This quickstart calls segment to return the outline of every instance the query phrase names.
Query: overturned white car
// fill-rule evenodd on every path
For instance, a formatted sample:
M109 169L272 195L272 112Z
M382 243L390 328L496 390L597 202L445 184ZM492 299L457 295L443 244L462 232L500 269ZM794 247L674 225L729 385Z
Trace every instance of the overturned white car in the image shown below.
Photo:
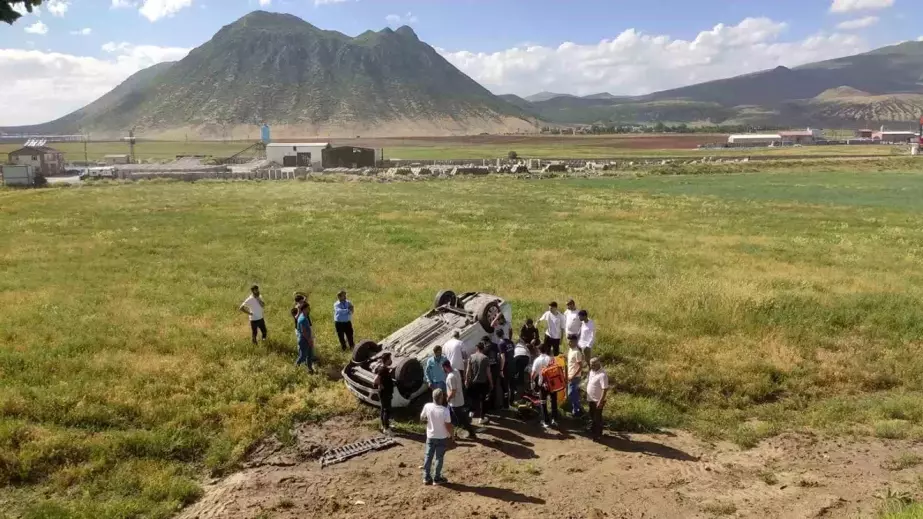
M380 405L378 391L374 388L375 372L379 367L382 352L391 352L395 387L392 400L392 407L404 407L429 389L424 382L424 362L432 355L434 346L441 346L450 339L455 330L460 330L460 339L468 352L473 352L480 341L494 331L491 324L499 313L503 314L508 324L512 322L511 305L498 296L479 292L471 292L458 295L445 289L437 294L432 309L378 343L367 340L360 342L354 350L351 361L342 372L346 385L361 401L376 406Z

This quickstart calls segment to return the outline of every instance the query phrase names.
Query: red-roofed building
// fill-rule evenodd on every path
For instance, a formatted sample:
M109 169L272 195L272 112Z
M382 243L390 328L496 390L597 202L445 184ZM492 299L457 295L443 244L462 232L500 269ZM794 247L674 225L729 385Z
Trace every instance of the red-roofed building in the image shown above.
M779 133L785 143L802 144L813 144L822 138L821 131L808 128L805 130L801 130L783 131Z

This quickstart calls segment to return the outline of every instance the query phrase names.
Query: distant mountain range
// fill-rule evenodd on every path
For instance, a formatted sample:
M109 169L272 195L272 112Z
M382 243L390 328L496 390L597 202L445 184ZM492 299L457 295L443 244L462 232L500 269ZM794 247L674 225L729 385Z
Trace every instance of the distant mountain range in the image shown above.
M408 27L367 32L355 37L319 29L292 15L256 11L221 29L210 40L176 63L162 63L136 73L112 91L82 109L45 124L0 129L8 133L65 133L88 132L95 137L124 136L131 127L144 137L241 137L256 134L258 123L270 122L275 137L382 135L438 135L535 131L543 124L686 124L851 127L916 122L923 113L923 42L908 42L857 55L789 68L784 67L638 96L617 96L606 92L585 96L543 92L524 98L513 95L494 95L446 61Z
M176 63L163 63L137 73L103 97L81 109L49 123L27 127L1 128L5 132L89 132L95 136L122 135L135 126L139 135L164 137L190 135L217 137L257 133L257 124L271 122L275 136L336 135L439 135L488 132L534 131L537 125L523 110L500 99L457 69L407 27L366 32L353 38L334 31L321 30L294 16L256 11L219 30L210 40Z

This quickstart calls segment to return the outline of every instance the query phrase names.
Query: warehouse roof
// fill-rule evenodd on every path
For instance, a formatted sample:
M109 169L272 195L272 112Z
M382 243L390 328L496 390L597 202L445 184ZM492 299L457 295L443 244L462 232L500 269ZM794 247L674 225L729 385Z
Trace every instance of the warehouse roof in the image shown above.
M40 153L60 153L59 151L53 148L46 146L32 146L30 147L24 147L16 150L9 153L9 155L32 155Z
M729 136L729 138L738 139L775 139L777 140L781 139L781 135L777 134L738 134Z
M317 142L315 143L273 143L267 144L267 147L325 147L330 144L326 142Z

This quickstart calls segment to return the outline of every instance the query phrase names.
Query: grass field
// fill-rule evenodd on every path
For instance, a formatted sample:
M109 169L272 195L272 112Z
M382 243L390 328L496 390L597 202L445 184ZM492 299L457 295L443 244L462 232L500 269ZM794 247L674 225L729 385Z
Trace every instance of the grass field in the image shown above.
M706 142L725 142L725 136L657 136L645 135L636 137L618 136L576 136L570 137L536 136L514 137L501 136L448 138L334 139L333 144L365 146L383 149L385 158L411 160L483 159L506 158L510 151L516 151L521 158L655 158L670 157L699 158L707 156L754 156L758 157L825 156L887 156L910 153L906 147L884 146L820 146L750 149L730 149L696 150L694 144ZM170 161L179 155L202 155L216 157L229 157L250 146L253 142L241 141L141 141L136 146L135 153L139 160ZM89 142L85 153L83 143L72 142L50 144L64 153L67 161L99 160L109 154L129 154L128 144L121 142ZM0 144L0 157L18 148L19 144Z
M329 307L338 288L347 287L355 304L357 335L378 339L422 313L440 288L491 291L512 300L516 319L536 317L549 300L573 297L597 320L600 353L618 390L606 417L613 427L629 430L681 427L748 446L778 431L800 427L899 438L923 438L923 259L923 174L898 172L829 172L528 181L498 178L381 184L371 183L257 182L141 183L22 191L0 190L0 446L0 513L28 517L166 517L199 495L201 477L231 471L253 443L271 431L284 435L294 420L314 420L358 409L344 387L323 374L337 371L347 359L335 345ZM292 366L295 351L287 305L295 289L311 291L322 371L312 377ZM245 316L236 310L253 281L263 287L272 342L252 347Z

